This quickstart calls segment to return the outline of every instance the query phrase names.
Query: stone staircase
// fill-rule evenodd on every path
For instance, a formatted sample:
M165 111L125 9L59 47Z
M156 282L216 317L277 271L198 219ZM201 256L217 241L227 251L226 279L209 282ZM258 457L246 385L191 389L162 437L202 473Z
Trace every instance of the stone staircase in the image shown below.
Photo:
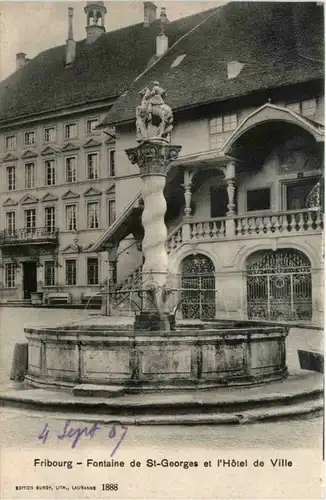
M133 316L134 312L137 308L136 304L139 303L134 304L130 301L136 301L137 299L136 293L131 292L136 288L140 288L142 283L142 264L137 267L121 282L117 284L110 289L110 315L119 316Z

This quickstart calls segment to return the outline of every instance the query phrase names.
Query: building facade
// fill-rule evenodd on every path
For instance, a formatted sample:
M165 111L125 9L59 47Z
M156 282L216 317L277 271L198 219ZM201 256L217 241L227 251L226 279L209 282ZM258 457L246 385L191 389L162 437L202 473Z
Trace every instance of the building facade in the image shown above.
M73 9L68 9L68 37L64 45L46 50L30 61L23 52L16 55L17 71L0 84L0 172L1 186L0 199L1 301L30 300L32 293L43 292L43 299L78 303L98 293L107 282L109 266L106 253L93 252L92 246L115 220L116 207L115 185L116 181L115 128L97 129L118 97L128 89L134 79L160 55L158 38L163 17L156 20L156 6L150 2L144 2L144 19L142 23L105 33L105 21L106 9L103 2L87 2L85 7L86 39L76 43L73 34ZM178 21L169 24L170 41L176 40L207 16L207 12Z
M141 181L137 167L129 162L125 150L135 145L134 109L139 99L137 93L149 82L158 80L167 93L167 102L175 112L175 124L172 134L172 143L183 146L179 158L171 164L166 187L169 266L169 280L173 291L172 306L183 319L226 317L257 318L272 320L320 321L323 313L323 262L322 257L323 207L324 96L323 87L322 27L318 35L303 20L309 16L316 21L315 26L322 26L322 7L316 4L292 4L230 3L219 10L170 50L137 81L132 91L118 100L101 126L115 125L119 138L116 143L117 176L115 185L117 220L97 241L93 247L94 251L106 251L113 270L116 262L118 287L127 304L132 294L131 289L139 284L142 263L141 244Z

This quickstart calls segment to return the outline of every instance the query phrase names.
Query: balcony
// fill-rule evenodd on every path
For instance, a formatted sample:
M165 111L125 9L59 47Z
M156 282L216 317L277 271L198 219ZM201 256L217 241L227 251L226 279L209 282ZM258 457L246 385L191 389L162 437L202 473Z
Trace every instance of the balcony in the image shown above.
M297 210L276 212L268 214L259 214L217 218L197 219L191 217L182 221L170 234L167 241L167 248L168 254L179 248L182 244L221 240L248 239L255 237L269 237L273 236L321 234L323 227L323 218L320 210L312 209Z
M57 244L59 236L59 230L56 228L39 227L37 228L26 228L11 230L5 230L0 232L0 247L12 246L20 244L42 244L46 243L53 244Z

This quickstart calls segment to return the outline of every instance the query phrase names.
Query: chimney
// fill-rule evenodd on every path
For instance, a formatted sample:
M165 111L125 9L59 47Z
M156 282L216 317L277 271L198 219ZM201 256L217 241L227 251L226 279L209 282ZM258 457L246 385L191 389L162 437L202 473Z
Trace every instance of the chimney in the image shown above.
M149 27L156 19L156 12L157 8L153 2L147 1L143 3L144 7L144 27Z
M156 56L159 57L165 54L168 49L168 38L165 34L165 27L168 22L168 21L165 8L161 8L160 21L160 31L157 37L156 38Z
M16 69L19 69L25 65L25 64L30 60L26 58L26 54L21 52L16 54Z
M66 41L66 66L70 65L73 61L75 59L76 51L76 42L74 41L73 34L73 8L68 8L68 38Z

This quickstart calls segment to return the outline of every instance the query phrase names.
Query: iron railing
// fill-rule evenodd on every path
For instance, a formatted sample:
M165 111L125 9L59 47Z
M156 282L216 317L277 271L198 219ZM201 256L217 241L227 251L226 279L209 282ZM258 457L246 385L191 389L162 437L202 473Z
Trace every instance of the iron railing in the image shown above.
M5 230L0 232L0 246L12 245L16 245L19 243L38 243L42 242L47 243L57 243L59 236L59 231L57 228L39 227L33 228L25 228L19 229Z

